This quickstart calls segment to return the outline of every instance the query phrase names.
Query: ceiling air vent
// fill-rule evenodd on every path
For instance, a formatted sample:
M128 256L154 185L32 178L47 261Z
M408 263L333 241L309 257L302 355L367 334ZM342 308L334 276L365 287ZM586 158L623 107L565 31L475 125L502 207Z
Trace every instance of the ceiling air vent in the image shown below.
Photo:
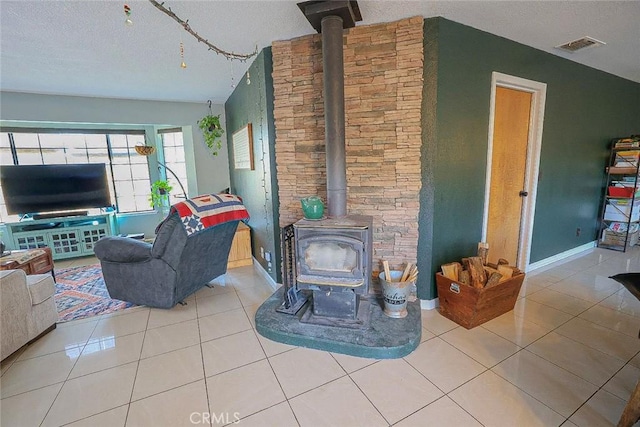
M567 51L571 53L588 48L600 46L605 45L606 43L587 36L586 36L579 39L568 42L561 45L556 46L556 48L561 49Z

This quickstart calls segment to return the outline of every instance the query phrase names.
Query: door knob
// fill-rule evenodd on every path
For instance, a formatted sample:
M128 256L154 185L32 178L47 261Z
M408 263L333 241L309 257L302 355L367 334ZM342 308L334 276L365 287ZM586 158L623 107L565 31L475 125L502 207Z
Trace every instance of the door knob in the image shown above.
M520 191L519 194L520 197L526 197L528 196L528 192L524 191Z

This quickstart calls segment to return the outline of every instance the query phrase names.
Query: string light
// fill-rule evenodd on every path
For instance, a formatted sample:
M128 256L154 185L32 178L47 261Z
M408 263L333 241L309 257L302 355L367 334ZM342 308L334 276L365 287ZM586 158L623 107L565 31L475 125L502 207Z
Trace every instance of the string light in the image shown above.
M129 5L125 3L124 6L124 12L126 17L125 24L125 25L129 26L133 25L133 21L130 19L131 13L131 9Z
M180 67L184 69L187 68L187 65L184 60L184 46L182 40L180 43L180 52L181 62Z
M185 21L179 18L171 9L164 6L164 3L160 3L155 0L148 0L152 5L173 19L181 25L183 29L196 38L200 42L205 44L208 48L208 49L224 56L230 60L236 60L245 61L258 54L257 47L251 54L240 54L226 51L214 45L204 38L191 28L187 20Z
M234 79L233 61L231 61L231 88L234 89L236 87Z
M262 174L259 185L263 188L265 196L263 206L262 206L264 221L266 225L267 241L274 242L273 229L273 217L269 215L273 196L273 188L267 183L270 183L268 174L269 168L269 154L268 150L269 144L264 139L266 127L264 120L265 116L264 105L264 101L262 87L263 77L258 67L258 78L257 82L258 86L257 91L259 95L255 99L256 108L259 112L260 119L258 137L261 155L260 159L260 163L262 170ZM274 257L267 264L267 270L270 274L273 270L273 265ZM249 80L249 71L247 71L247 80Z

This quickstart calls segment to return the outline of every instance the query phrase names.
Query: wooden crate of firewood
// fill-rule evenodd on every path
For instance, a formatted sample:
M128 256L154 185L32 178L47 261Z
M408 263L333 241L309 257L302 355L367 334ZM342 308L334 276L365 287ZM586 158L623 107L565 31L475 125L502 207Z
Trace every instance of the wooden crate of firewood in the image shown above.
M525 274L515 267L509 266L507 261L501 259L498 264L484 263L483 257L471 257L462 259L462 263L450 263L442 266L443 273L437 273L436 280L439 302L439 310L442 315L469 329L484 323L513 309L521 288Z

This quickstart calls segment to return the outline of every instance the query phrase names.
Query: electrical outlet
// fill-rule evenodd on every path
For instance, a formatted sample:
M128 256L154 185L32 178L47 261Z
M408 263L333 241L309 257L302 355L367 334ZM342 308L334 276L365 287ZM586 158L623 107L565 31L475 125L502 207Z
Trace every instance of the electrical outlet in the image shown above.
M581 234L581 229L579 226L576 230L576 237L579 237Z
M265 256L265 252L263 247L260 247L260 252L261 258L265 259L264 258Z

